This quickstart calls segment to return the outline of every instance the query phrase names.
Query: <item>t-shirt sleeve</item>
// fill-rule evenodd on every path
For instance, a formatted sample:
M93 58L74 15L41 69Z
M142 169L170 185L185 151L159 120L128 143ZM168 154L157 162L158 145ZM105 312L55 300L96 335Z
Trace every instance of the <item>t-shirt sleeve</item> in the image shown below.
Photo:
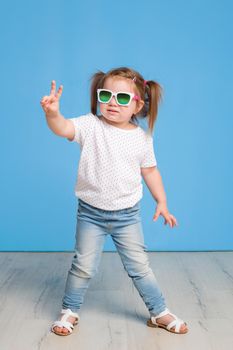
M146 135L144 150L140 165L141 168L146 167L150 167L157 166L157 162L154 151L153 140L152 136L148 135Z
M70 142L76 142L82 145L83 144L87 133L90 128L92 121L92 115L90 114L85 114L87 115L82 115L78 117L67 119L69 120L73 123L75 131L75 134L73 139L72 140L68 139Z

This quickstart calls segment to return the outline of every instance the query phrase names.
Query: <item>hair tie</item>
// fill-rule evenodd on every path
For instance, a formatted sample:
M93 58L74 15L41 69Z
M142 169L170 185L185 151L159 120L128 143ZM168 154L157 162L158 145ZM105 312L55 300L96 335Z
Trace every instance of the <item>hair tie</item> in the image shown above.
M135 78L131 79L136 83L136 76L133 77Z
M144 84L143 82L144 88L146 86L147 82L147 80L144 80Z

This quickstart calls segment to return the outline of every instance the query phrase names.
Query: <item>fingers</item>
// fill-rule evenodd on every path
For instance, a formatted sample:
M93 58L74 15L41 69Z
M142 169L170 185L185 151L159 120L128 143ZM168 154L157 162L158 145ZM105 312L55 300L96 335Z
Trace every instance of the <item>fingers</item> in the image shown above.
M50 95L55 95L56 88L56 84L55 80L52 80L51 84L51 88Z
M52 80L51 85L50 95L42 97L41 101L40 102L41 106L43 109L45 113L52 112L59 110L59 100L61 96L63 88L63 87L61 84L60 86L56 94L56 84L55 80Z
M52 80L51 85L50 97L51 96L56 96L59 100L62 94L63 89L63 85L60 85L58 90L56 94L56 84L55 80Z
M178 223L175 217L173 215L172 217L173 221L176 226L178 226Z
M57 100L56 96L45 96L40 100L42 101L40 101L42 105L46 105L48 103L52 103L57 101Z
M166 219L164 224L166 225L168 223L172 229L173 226L173 223L171 219Z
M50 96L44 96L41 100L40 102L43 104L47 102L49 97Z
M161 214L164 218L165 219L164 224L165 226L168 223L169 224L171 228L175 226L179 226L178 225L176 218L173 215L166 211L166 212L159 210L157 210L153 218L153 221L156 221Z
M48 100L48 96L44 96L41 100L40 103L43 109L46 107Z
M60 85L60 86L55 96L56 96L59 100L62 94L63 89L63 85Z
M178 226L178 223L175 217L171 214L170 215L170 216L172 223L173 226Z
M156 212L153 218L153 221L156 221L158 218L160 214L159 212Z
M174 216L170 214L170 216L165 217L165 220L164 225L168 224L167 223L169 224L171 228L175 226L179 226L178 225L177 221Z

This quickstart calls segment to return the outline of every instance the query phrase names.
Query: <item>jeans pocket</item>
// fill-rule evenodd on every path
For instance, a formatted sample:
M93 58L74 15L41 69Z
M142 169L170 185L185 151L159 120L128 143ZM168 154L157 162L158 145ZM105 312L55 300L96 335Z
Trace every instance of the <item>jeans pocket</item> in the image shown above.
M79 202L77 211L77 215L79 215L91 217L93 214L93 210L92 208L87 205L89 204L82 204L82 202Z
M83 209L79 203L78 205L77 211L77 215L78 215L82 214L82 211Z
M134 206L126 209L126 213L129 214L135 214L139 212L140 210L140 202L137 202Z

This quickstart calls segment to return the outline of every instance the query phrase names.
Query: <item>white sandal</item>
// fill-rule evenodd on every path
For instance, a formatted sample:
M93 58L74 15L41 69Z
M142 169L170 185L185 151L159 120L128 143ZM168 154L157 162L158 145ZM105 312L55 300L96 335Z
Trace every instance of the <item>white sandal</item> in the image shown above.
M165 309L165 310L158 315L157 316L153 316L147 321L147 325L151 327L158 327L163 328L170 332L178 334L183 334L188 332L188 329L181 331L180 330L182 324L188 325L184 321L180 319L175 315L170 312L168 308ZM157 319L166 315L168 314L172 315L175 319L172 321L167 325L166 325L159 323L156 322ZM175 325L175 330L172 330L171 327L172 329Z
M58 335L64 336L69 335L72 333L74 326L78 324L79 319L79 315L78 314L73 312L69 309L62 309L61 314L63 314L61 320L56 321L52 324L51 329L51 331ZM62 328L62 327L66 328L69 332L65 333L63 332L59 332L54 330L54 327L58 327ZM74 323L73 325L72 323L67 321L67 320L69 316L75 317L76 319Z

